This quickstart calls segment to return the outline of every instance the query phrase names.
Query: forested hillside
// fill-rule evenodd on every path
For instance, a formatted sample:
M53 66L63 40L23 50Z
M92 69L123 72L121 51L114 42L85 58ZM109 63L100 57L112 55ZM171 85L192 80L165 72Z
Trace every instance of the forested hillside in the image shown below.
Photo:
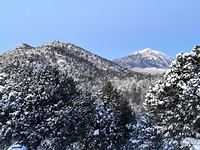
M155 80L155 77L142 75L122 68L108 60L104 59L70 43L67 44L54 41L38 47L32 47L26 44L21 44L14 49L1 54L0 57L0 121L0 149L4 149L15 143L23 144L30 149L99 149L158 149L163 144L155 131L146 119L139 113L137 108L141 103L148 86Z

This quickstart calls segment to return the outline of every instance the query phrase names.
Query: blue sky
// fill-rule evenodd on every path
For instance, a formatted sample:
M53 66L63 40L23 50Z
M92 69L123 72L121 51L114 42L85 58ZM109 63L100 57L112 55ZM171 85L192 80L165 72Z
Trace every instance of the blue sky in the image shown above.
M69 42L88 50L96 54L109 59L119 58L128 55L134 51L149 47L163 52L170 56L174 57L179 51L189 52L195 44L200 44L200 14L199 12L200 0L168 0L164 1L158 0L103 0L100 1L96 0L55 0L34 0L30 1L24 0L7 0L0 2L0 52L12 49L13 48L20 43L26 43L33 46L38 46L50 41L57 40L63 42Z

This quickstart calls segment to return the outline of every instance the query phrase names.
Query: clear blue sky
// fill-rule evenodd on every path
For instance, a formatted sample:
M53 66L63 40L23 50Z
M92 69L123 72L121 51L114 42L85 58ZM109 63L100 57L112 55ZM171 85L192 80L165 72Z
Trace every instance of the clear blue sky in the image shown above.
M0 3L0 52L11 49L20 43L26 43L33 46L38 46L47 42L55 40L63 42L69 42L86 49L94 53L109 59L119 58L128 55L132 52L141 49L149 47L163 52L173 57L180 51L189 52L195 44L200 44L200 0L127 0L57 0L2 0Z

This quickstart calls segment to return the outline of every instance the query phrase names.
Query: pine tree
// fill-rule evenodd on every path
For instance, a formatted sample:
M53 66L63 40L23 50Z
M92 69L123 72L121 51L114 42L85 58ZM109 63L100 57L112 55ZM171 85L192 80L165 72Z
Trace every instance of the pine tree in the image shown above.
M155 125L161 135L165 140L169 140L173 139L179 142L186 137L200 138L200 45L196 45L191 53L181 53L177 54L176 59L170 66L169 71L164 75L164 79L162 81L158 81L154 86L149 88L149 92L146 96L146 100L145 101L144 106L147 112L147 115L152 123Z
M94 114L93 125L93 131L88 139L90 145L88 145L87 149L119 149L126 145L126 144L130 138L130 131L127 126L129 124L134 124L135 120L134 112L132 110L130 106L128 101L122 98L121 96L114 87L111 82L107 81L100 91L95 95L95 106L96 106Z
M77 89L76 84L72 78L67 75L64 71L59 71L56 66L48 65L35 68L29 64L22 64L24 68L17 68L13 69L13 73L0 73L0 77L1 81L0 86L0 149L4 149L16 142L24 145L31 149L35 149L39 146L42 149L66 149L71 143L76 142L85 137L88 131L87 127L87 123L91 121L90 115L93 110L92 102L90 96L91 95L83 95L81 91ZM48 142L44 140L48 138Z

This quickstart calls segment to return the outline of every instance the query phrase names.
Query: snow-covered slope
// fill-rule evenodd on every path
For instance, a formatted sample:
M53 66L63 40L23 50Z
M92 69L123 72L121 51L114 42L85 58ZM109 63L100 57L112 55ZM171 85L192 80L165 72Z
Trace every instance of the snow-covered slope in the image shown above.
M131 70L136 72L144 74L159 75L159 76L164 74L167 70L167 68L162 68L150 67L146 68L134 67L136 68L132 68Z
M152 83L155 77L147 76L125 69L114 63L72 44L53 41L37 47L33 47L26 44L21 44L12 50L0 54L0 145L0 149L5 149L13 144L21 144L25 146L29 149L116 149L136 149L140 150L147 149L155 149L161 146L157 136L155 132L146 119L138 114L135 108L142 100L148 85Z
M120 76L125 76L130 73L133 75L131 72L126 70L110 61L91 53L88 51L81 48L70 43L62 43L57 41L53 41L37 47L32 47L26 44L21 44L12 50L1 54L0 57L0 69L7 68L7 65L17 65L23 62L31 62L32 64L43 65L52 64L50 65L58 66L60 70L66 70L69 76L73 77L75 81L80 82L80 87L91 91L93 87L98 87L106 76L109 78L116 74Z
M150 48L145 48L147 49L140 50L132 53L128 56L118 59L114 59L113 61L121 66L126 68L131 69L134 71L142 73L148 73L159 74L165 72L166 68L170 65L173 60L174 59L161 52L154 50ZM156 68L159 68L157 71Z
M27 44L22 43L22 44L17 45L11 52L9 51L4 54L9 53L9 55L15 53L15 55L17 55L16 53L18 52L22 53L26 53L28 57L30 57L29 54L31 54L32 55L37 53L41 53L46 56L42 56L44 57L48 57L49 55L53 55L54 56L58 59L56 63L60 63L60 61L64 58L60 57L63 55L63 56L76 58L83 59L88 61L88 63L91 63L98 67L100 69L102 69L107 70L105 69L116 71L120 71L123 69L117 65L113 64L112 62L94 54L82 48L70 43L64 43L57 41L51 41L53 42L49 42L37 47L33 47ZM55 61L51 62L54 63L55 63Z
M82 48L70 43L62 43L57 41L53 41L42 45L37 47L33 47L29 45L23 43L18 45L17 47L10 51L5 52L0 54L0 70L7 70L8 66L17 66L23 63L29 63L33 65L40 66L44 66L50 64L57 67L62 71L66 71L78 84L79 88L85 91L91 91L95 92L107 81L112 82L118 90L123 91L128 91L129 94L125 95L135 95L132 93L137 91L137 89L143 89L138 91L140 91L144 94L148 86L152 81L150 80L144 75L136 73L130 70L128 70L108 60L94 54ZM136 98L139 103L144 96L141 98ZM132 91L133 87L137 87L138 88ZM130 81L128 82L122 82L124 81ZM145 85L143 88L143 84Z

